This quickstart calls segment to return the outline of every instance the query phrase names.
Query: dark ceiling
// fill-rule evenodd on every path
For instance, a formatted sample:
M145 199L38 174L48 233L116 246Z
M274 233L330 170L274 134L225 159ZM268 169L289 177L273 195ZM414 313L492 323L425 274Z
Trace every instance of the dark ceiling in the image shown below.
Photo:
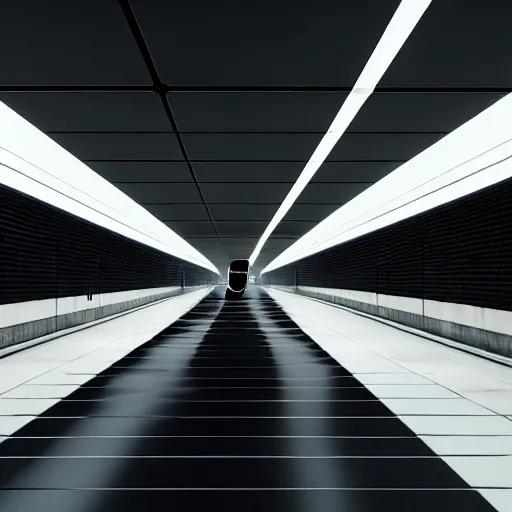
M398 5L399 0L310 0L294 3L282 0L130 0L1 0L0 5L0 100L6 103L176 231L223 270L231 259L248 258L261 234L306 163L352 87ZM260 270L289 245L341 205L512 90L510 19L512 15L512 3L499 0L435 0L351 126L266 244L255 266Z

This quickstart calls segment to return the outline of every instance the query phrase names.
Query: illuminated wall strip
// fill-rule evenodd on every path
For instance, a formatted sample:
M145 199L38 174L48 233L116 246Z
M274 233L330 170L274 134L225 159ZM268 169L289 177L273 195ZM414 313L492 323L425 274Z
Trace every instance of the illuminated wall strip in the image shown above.
M283 218L330 153L358 112L368 98L391 63L430 4L432 0L402 0L398 8L353 88L324 136L300 175L262 235L249 259L251 265L253 265L265 243L276 227Z
M46 135L0 101L0 182L6 185L94 223L172 255L213 271L219 273L215 266L197 250L141 206L88 167Z
M333 213L298 240L270 263L261 273L267 272L320 251L446 203L512 177L512 94L509 94L439 141L397 169Z

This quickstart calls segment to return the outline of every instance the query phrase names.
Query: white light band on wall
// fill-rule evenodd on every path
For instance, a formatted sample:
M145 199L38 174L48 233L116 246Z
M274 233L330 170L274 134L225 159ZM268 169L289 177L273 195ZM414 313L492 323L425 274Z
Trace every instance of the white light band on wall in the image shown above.
M0 183L27 194L73 214L139 242L218 273L217 268L197 250L141 206L103 178L6 105L0 101Z
M508 94L490 107L382 179L336 211L303 236L271 262L261 273L267 272L375 230L436 207L512 177L512 94Z

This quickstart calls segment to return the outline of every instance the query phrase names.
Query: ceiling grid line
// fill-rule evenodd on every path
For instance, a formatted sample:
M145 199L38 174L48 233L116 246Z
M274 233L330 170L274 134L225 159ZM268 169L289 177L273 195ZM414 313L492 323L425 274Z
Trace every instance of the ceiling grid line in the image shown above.
M0 100L133 201L142 206L141 212L151 215L204 254L218 269L226 269L230 258L248 258L265 226L269 223L356 82L357 78L402 0L319 1L298 4L292 13L285 2L259 2L257 8L232 0L220 4L201 0L170 2L158 0L128 0L147 50L158 73L152 76L118 2L93 0L87 4L62 0L5 0L10 7L0 18L0 45L16 50L5 55L0 82ZM434 144L512 91L510 20L512 4L497 0L465 0L463 19L457 2L434 2L339 142L266 243L253 268L256 273L329 216ZM174 130L161 97L167 101L178 129ZM481 25L486 14L492 13L492 23ZM51 37L40 37L42 26ZM177 137L186 149L187 163ZM412 0L413 7L425 0Z
M173 113L167 98L166 88L160 77L137 19L129 0L118 0L119 4L141 54L145 64L153 82L154 91L159 97L166 114L172 127L182 154L198 192L206 210L214 230L226 254L229 259L229 254L221 237L220 236L213 218L198 181L191 162L189 158Z

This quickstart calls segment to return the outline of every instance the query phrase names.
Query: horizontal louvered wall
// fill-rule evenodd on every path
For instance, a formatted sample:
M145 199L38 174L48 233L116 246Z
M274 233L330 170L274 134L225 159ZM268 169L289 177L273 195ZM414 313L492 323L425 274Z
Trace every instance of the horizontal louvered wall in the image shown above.
M127 238L65 212L43 202L4 186L0 186L0 304L8 304L46 299L100 294L123 291L182 286L189 287L218 283L218 276L210 271Z
M512 179L501 183L353 240L328 249L299 261L262 275L262 283L290 286L308 286L358 290L397 296L412 297L512 311Z

